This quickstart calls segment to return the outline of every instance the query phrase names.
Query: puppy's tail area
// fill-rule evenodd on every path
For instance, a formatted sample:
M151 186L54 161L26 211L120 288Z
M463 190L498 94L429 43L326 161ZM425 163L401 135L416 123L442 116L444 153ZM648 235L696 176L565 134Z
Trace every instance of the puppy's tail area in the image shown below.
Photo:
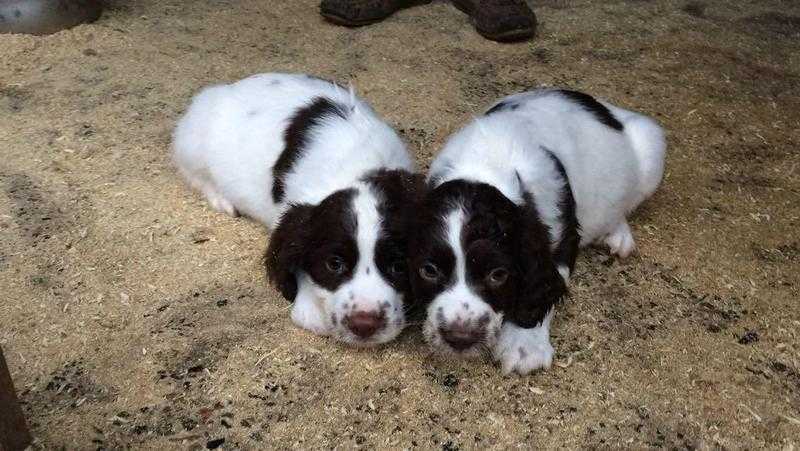
M624 121L625 133L630 141L638 159L640 174L640 191L643 196L643 200L651 196L659 186L663 175L666 150L666 142L663 129L652 119L638 114L633 114Z

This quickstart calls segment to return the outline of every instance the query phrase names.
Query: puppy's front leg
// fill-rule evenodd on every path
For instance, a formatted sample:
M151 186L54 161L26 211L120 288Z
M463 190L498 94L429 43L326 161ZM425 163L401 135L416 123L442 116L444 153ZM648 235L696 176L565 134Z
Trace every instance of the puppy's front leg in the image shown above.
M551 366L554 354L554 349L550 343L549 332L550 323L554 313L552 308L538 327L530 328L523 328L506 319L502 327L496 344L493 350L494 359L500 362L503 373L508 374L516 372L521 375L525 375L537 369L546 369Z
M316 294L313 284L306 275L302 274L298 278L299 289L292 308L291 315L291 319L297 326L322 336L327 336L331 334L333 327L331 320L327 315L324 303L324 298Z

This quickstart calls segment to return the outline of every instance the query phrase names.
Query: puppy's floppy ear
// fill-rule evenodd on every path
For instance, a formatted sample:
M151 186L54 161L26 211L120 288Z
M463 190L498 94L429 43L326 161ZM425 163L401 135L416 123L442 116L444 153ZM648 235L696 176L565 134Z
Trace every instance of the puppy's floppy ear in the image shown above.
M408 171L396 169L392 170L381 169L371 174L367 180L379 186L386 196L386 200L396 201L398 204L391 207L405 207L415 204L421 200L426 191L425 177L421 174L408 172Z
M372 173L366 180L379 188L383 195L383 200L379 207L389 220L384 226L396 237L402 237L407 241L410 235L416 229L415 224L421 204L427 191L424 175L401 170L388 170L382 169Z
M525 205L521 207L520 216L517 228L518 252L516 257L523 280L521 284L521 297L506 310L506 318L521 327L526 328L537 327L551 308L567 295L567 285L557 270L551 250L550 236L547 226L543 224L538 215L532 195L525 194Z
M408 199L416 208L418 205L424 198L429 188L424 175L417 173L412 173L403 176L402 181L408 195Z
M291 207L284 213L275 229L271 234L268 248L264 257L264 262L270 283L280 291L284 298L290 301L294 301L298 290L296 272L301 269L304 260L310 232L309 227L309 222L314 207L307 205L297 205Z
M416 231L420 229L418 222L420 215L420 208L427 190L424 175L403 170L378 170L367 178L369 182L380 188L383 198L379 208L384 216L384 229L392 239L394 245L399 246L399 251L405 255L407 268L411 268L411 256L415 250L412 243L417 240ZM407 314L413 315L417 303L411 288L412 278L408 275L405 283L394 285L396 289L404 293L404 304Z

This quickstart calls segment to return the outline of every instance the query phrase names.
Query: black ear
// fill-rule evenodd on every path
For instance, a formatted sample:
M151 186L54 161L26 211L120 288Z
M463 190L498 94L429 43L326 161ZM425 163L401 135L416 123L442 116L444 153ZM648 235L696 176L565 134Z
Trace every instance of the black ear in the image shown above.
M294 301L298 290L296 272L301 269L308 244L309 232L308 224L314 207L307 205L291 206L283 215L271 235L269 245L264 258L268 279L272 285L278 289L286 300Z
M516 233L518 246L517 262L523 279L520 286L520 297L506 311L506 318L522 328L531 328L539 326L549 310L567 295L567 285L557 270L551 249L550 236L547 226L542 223L536 210L534 200L530 194L525 195L525 204L521 209Z
M382 195L382 200L378 206L385 221L383 225L394 238L401 237L404 241L408 241L413 231L417 229L415 225L419 216L419 211L427 190L425 179L423 175L402 170L391 170L381 169L369 175L365 180L380 191Z
M391 170L381 169L370 174L366 179L370 183L378 187L385 197L384 201L390 204L389 209L406 208L419 202L425 194L426 190L425 177L420 174L398 169Z
M407 193L407 201L412 205L414 209L418 208L425 196L429 188L424 175L416 173L402 175L402 183L406 193Z

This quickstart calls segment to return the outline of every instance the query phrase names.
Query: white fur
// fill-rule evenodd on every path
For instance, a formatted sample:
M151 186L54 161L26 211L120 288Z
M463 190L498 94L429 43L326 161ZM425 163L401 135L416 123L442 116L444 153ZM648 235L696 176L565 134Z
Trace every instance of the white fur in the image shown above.
M334 328L331 317L328 313L328 301L331 297L331 293L323 288L316 285L305 273L298 275L298 292L293 304L291 312L291 319L297 326L312 332L318 335L326 336L331 334Z
M357 215L359 262L354 277L332 293L318 286L306 274L298 274L298 292L292 312L292 320L299 326L320 335L331 335L354 344L383 343L398 335L404 324L402 296L383 280L374 263L374 248L380 229L376 194L359 181L366 173L380 168L414 170L412 160L398 135L351 91L346 91L331 83L301 74L273 74L256 75L234 83L209 87L196 96L174 132L174 161L182 174L194 188L202 192L214 209L231 215L242 213L273 229L278 223L282 215L291 204L317 204L335 191L355 187L359 191L354 203ZM302 155L285 178L285 194L281 202L274 203L271 190L274 183L272 169L285 146L284 131L297 110L311 103L315 97L325 97L348 108L347 120L335 118L324 121L316 130ZM341 318L348 312L374 309L383 306L387 313L387 327L366 341L358 341L342 324Z
M432 164L428 179L440 184L456 178L491 184L516 204L522 204L524 192L533 193L539 218L549 227L552 243L558 243L563 231L558 204L564 182L548 152L552 152L565 168L576 203L576 214L580 226L581 246L603 241L617 255L626 258L636 247L626 216L655 191L662 178L666 145L662 129L652 120L640 114L603 103L625 127L621 133L601 123L591 114L555 91L541 90L509 96L501 101L519 103L519 108L502 110L478 118L452 136ZM549 326L553 313L552 309L539 327L525 329L505 320L493 347L494 358L500 362L504 372L523 374L551 365L554 352L549 340ZM428 311L425 332L432 344L441 346L443 341L431 331L440 306L452 303L442 294L433 301ZM455 285L452 297L467 300L471 308L482 304L491 309L464 285ZM460 302L445 311L446 321L453 320ZM561 265L557 270L566 281L569 277L569 269ZM449 240L453 249L462 254L460 240ZM448 230L460 229L461 224L448 224ZM456 267L463 267L463 255Z
M450 138L442 151L432 163L429 178L440 183L455 179L465 179L492 184L513 202L521 203L522 189L533 193L540 218L551 230L553 242L557 242L561 234L561 225L558 220L558 194L563 183L553 163L542 147L551 150L565 167L576 202L582 246L606 240L613 252L625 257L636 247L625 217L654 192L662 178L666 145L662 129L651 118L604 103L624 126L624 131L620 133L598 122L592 115L554 91L544 90L513 95L502 100L519 102L520 107L513 111L500 111L478 118ZM517 172L521 178L523 187L518 185Z
M557 270L564 281L568 284L570 276L570 270L567 266L563 265L557 265Z
M549 329L553 314L552 308L539 327L525 329L507 321L503 325L493 351L493 358L500 362L502 370L504 374L516 373L520 375L525 375L537 369L546 369L551 366L554 354L554 350L549 340Z
M186 179L206 196L214 208L227 213L232 208L273 228L290 202L316 204L335 191L347 188L367 172L379 168L413 170L413 163L403 143L392 129L378 117L370 107L351 93L325 81L298 74L259 74L228 85L219 85L206 88L196 96L174 132L174 161ZM285 200L277 205L272 200L271 189L273 184L272 169L284 148L284 131L293 113L321 95L350 108L352 113L348 121L334 120L320 128L309 146L314 152L306 152L285 179Z

